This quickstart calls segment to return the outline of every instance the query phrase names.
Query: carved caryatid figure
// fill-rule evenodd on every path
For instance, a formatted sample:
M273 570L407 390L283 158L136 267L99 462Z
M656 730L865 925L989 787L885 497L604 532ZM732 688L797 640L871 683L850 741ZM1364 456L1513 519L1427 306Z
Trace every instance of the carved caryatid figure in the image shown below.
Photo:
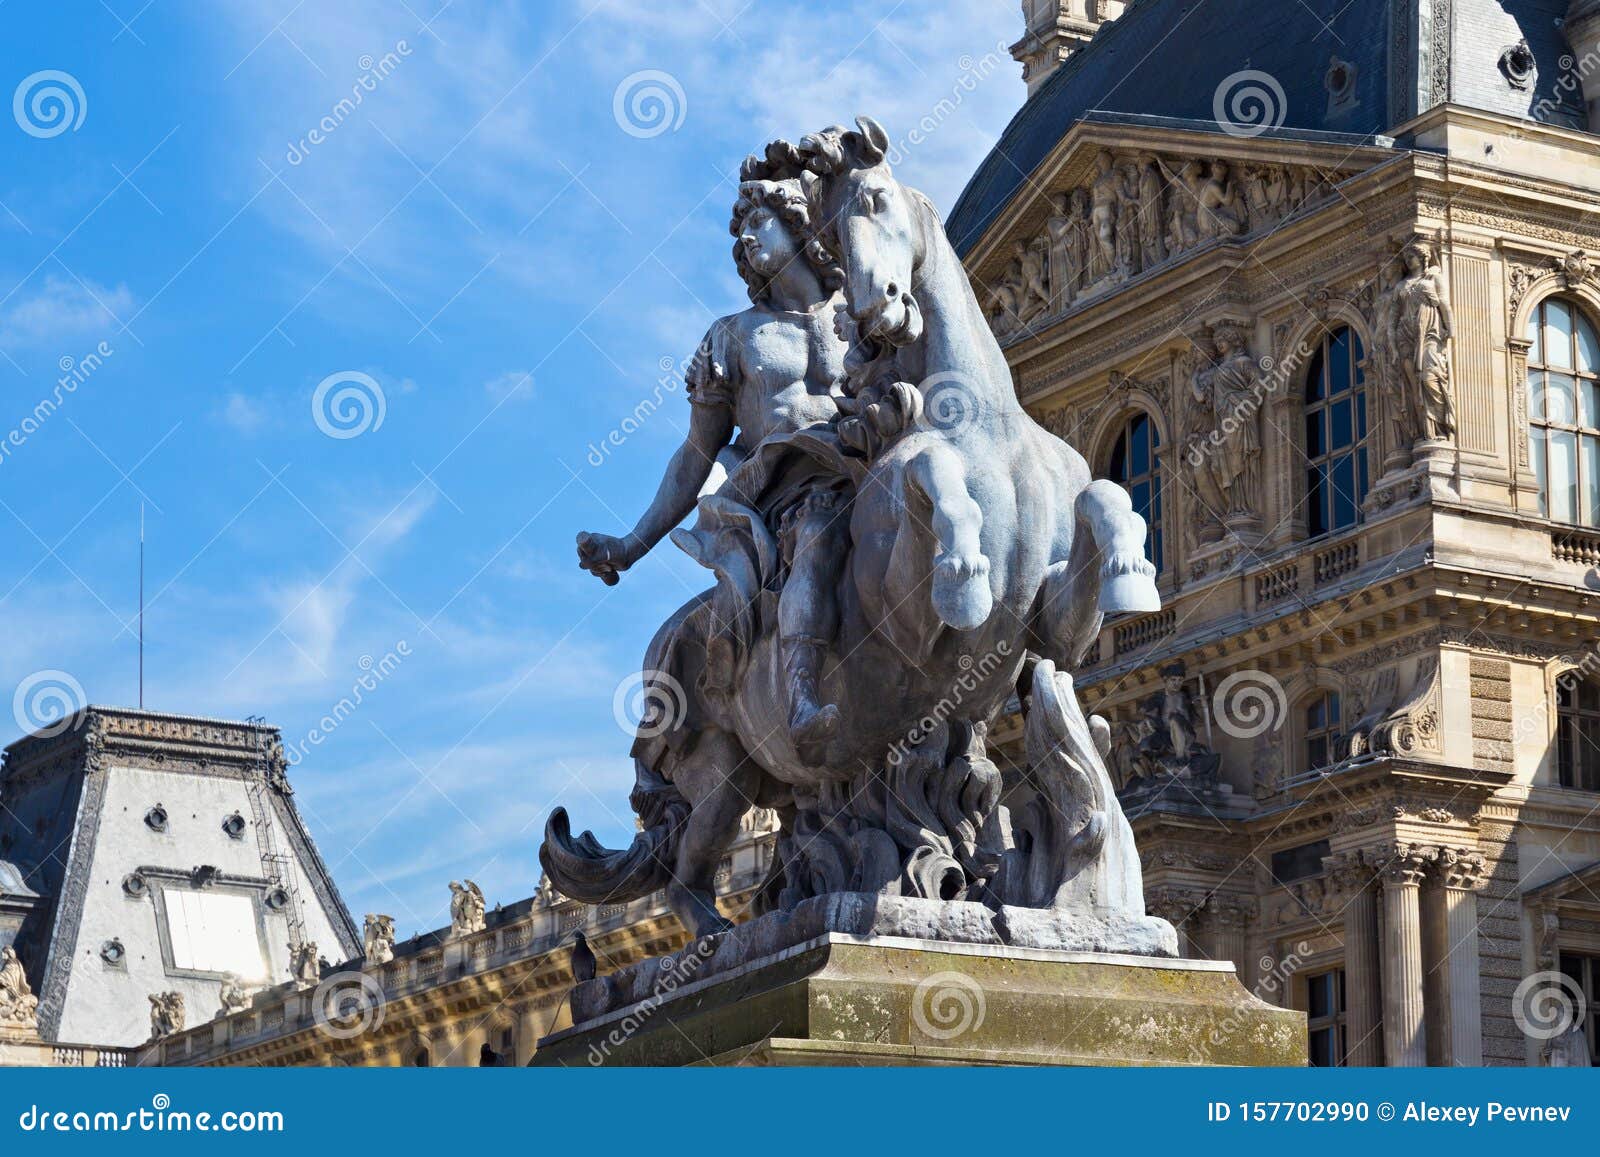
M486 926L486 906L483 894L478 885L469 879L463 882L451 881L449 886L452 894L450 910L452 924L451 931L452 939L483 931Z
M1198 368L1191 379L1192 396L1202 409L1202 424L1211 427L1202 443L1192 443L1189 458L1207 478L1210 492L1221 499L1225 508L1218 512L1228 517L1260 515L1260 423L1261 391L1258 366L1246 349L1243 330L1236 324L1224 321L1213 328L1212 339L1218 354L1215 363ZM1209 488L1201 487L1203 496Z
M1124 175L1117 169L1112 153L1103 150L1096 158L1096 174L1089 188L1091 209L1090 252L1088 282L1093 284L1113 273L1117 267L1117 226L1119 210L1123 194Z
M766 529L779 539L788 566L778 599L789 699L788 731L805 757L818 761L838 725L839 709L818 697L824 661L840 625L835 592L846 555L844 536L849 498L848 480L791 438L805 430L822 439L821 428L839 413L833 384L843 376L847 347L834 331L842 272L814 234L804 189L793 168L776 155L767 161L748 160L731 224L736 267L746 284L752 307L713 323L686 377L692 411L687 437L672 459L649 508L625 539L589 533L578 536L579 565L612 583L690 514L718 459L728 466L733 489L756 494ZM998 331L1004 332L1047 299L1042 257L1018 252L1014 280L996 291L990 305ZM706 675L713 685L727 683L732 673L714 666ZM681 680L676 651L663 674Z
M378 914L368 914L365 919L364 930L364 952L365 960L368 965L378 965L386 963L394 959L395 929L394 918L388 915Z
M0 949L0 1029L9 1028L32 1029L36 1027L38 999L32 992L17 953L10 945Z
M1401 427L1410 443L1420 439L1447 441L1454 437L1456 429L1448 345L1453 333L1453 317L1440 268L1423 242L1411 242L1399 254L1405 272L1393 288L1386 306L1387 326L1384 345L1399 380L1403 414Z

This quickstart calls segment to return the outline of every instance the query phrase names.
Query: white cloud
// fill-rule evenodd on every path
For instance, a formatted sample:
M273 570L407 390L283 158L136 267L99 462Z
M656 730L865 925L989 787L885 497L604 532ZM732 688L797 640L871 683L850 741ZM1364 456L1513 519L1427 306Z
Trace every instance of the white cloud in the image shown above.
M534 397L535 381L531 370L513 370L499 375L485 383L485 392L496 402L507 400L528 400Z
M226 395L217 415L218 420L242 435L251 436L259 433L270 425L273 413L261 401L236 391L231 391Z
M121 329L120 319L130 316L137 308L132 293L123 285L110 288L50 274L45 278L42 288L32 295L20 298L0 313L0 344L16 346L38 346L91 336L105 337Z

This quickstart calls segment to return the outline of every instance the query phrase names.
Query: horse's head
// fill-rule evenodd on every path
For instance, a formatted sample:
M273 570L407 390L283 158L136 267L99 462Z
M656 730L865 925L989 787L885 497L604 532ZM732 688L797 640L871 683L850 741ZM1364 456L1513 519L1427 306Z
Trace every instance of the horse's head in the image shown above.
M836 126L804 138L799 149L808 170L806 182L812 218L821 238L844 266L846 305L861 334L898 346L914 343L922 336L923 318L912 290L914 277L924 255L923 216L919 195L896 182L886 161L889 142L883 127L865 116L857 118L858 131Z

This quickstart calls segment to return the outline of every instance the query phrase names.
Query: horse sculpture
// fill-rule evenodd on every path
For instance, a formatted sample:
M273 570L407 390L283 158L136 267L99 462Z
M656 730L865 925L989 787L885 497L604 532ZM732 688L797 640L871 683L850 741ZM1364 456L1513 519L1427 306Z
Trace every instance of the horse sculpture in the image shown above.
M728 928L715 903L714 875L749 807L774 806L783 820L775 872L760 898L768 907L789 908L813 896L849 892L1143 914L1132 841L1068 676L1099 631L1102 614L1159 609L1143 523L1120 486L1091 478L1082 456L1029 418L1015 396L1008 367L931 202L892 176L885 130L863 117L855 130L836 128L767 151L801 166L813 223L846 272L844 328L854 343L836 422L810 439L804 430L773 451L830 460L850 480L848 564L839 594L840 622L821 684L841 716L820 764L802 759L785 726L787 703L774 621L774 591L783 579L781 543L756 511L756 497L730 484L701 500L695 528L675 532L674 541L717 574L716 588L691 601L664 627L646 656L646 672L675 671L634 744L638 780L631 800L642 827L630 848L608 851L588 833L574 839L562 808L551 815L540 859L554 886L579 901L615 903L665 887L669 904L696 936ZM1019 691L1028 709L1029 768L1004 776L984 750L988 729ZM681 660L683 640L694 640L692 662Z

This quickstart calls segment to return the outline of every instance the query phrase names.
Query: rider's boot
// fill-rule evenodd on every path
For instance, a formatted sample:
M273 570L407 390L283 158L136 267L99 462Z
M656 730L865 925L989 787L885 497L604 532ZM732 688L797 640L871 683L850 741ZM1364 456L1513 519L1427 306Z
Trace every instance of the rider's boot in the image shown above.
M819 703L818 682L826 646L815 639L784 639L785 663L790 695L789 734L803 763L810 767L820 766L824 761L828 741L837 733L840 717L838 706Z

